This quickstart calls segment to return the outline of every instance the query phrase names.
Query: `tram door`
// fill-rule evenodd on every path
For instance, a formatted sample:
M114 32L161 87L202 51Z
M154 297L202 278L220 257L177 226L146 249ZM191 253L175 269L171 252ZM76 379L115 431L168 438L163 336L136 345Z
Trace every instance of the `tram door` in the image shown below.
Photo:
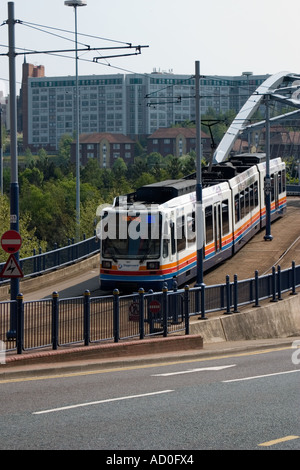
M222 248L222 216L221 212L222 208L220 202L214 204L213 209L213 219L214 231L214 235L215 253L219 252Z

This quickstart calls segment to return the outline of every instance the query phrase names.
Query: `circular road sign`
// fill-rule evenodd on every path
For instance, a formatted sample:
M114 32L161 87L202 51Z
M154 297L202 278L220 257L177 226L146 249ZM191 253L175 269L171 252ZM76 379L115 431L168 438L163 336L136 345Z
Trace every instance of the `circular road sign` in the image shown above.
M154 314L158 314L160 312L161 306L160 302L156 300L152 300L149 304L149 308L151 313Z
M20 247L21 247L22 241L20 234L17 231L13 230L9 230L2 235L1 240L1 245L4 251L8 253L13 254L19 251Z

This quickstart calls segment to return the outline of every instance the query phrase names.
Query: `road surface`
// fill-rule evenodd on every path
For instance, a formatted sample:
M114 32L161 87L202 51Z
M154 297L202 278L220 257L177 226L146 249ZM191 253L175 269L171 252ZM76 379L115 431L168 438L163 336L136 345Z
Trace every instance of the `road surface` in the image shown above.
M133 456L138 457L141 450L152 450L164 455L171 451L184 455L192 455L196 463L200 463L196 450L255 450L259 449L300 450L299 395L300 365L299 351L283 345L275 349L230 354L226 356L197 359L174 358L174 363L127 366L116 369L81 371L52 376L18 378L1 382L0 422L1 428L0 449L54 450L67 449L73 450L98 449L112 450L106 454L112 457L115 450L122 456L122 450L134 450Z

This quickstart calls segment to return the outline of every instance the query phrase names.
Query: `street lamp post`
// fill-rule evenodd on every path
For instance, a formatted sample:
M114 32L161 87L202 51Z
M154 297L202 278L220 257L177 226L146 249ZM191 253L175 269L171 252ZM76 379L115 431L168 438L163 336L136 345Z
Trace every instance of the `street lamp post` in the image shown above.
M77 7L82 6L86 6L87 3L86 0L65 0L64 5L74 7L75 19L75 61L76 73L75 71L76 79L75 77L76 85L76 238L78 242L80 238L80 159L79 136L79 97L78 74L78 55L77 32Z
M269 109L270 103L270 95L266 93L265 97L266 113L266 136L265 140L266 144L266 169L265 186L264 190L265 194L266 218L266 232L264 238L267 241L271 241L273 238L271 234L271 189L270 166L270 113Z
M202 193L202 154L201 131L201 121L200 98L200 65L199 61L195 61L195 76L196 120L196 198L196 220L197 228L196 232L197 236L197 280L195 286L201 288L201 308L198 304L198 294L196 297L196 304L197 311L201 310L201 315L200 319L206 319L205 314L205 302L204 298L205 292L205 286L203 276L203 261L204 249L203 228Z
M0 190L0 194L3 195L3 152L2 133L2 107L0 103L0 184L1 188Z
M9 48L8 56L9 58L9 90L10 94L9 98L10 112L10 143L11 165L10 201L10 229L19 232L19 195L18 172L17 138L17 110L16 87L15 44L15 25L16 21L14 17L14 2L8 2L8 26ZM11 307L10 330L7 334L7 339L15 338L17 327L17 314L16 303L12 302ZM19 278L15 278L11 277L11 300L15 301L19 293ZM17 265L19 261L19 251L14 255Z

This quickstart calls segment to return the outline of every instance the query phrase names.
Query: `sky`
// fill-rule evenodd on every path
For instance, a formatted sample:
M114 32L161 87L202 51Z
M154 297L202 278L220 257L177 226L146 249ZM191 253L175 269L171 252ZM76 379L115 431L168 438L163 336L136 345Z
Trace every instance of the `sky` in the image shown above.
M79 51L78 71L79 75L130 73L150 74L153 70L191 75L195 74L195 62L199 61L201 75L241 75L245 70L257 75L274 74L283 71L300 73L298 38L300 4L299 0L290 0L286 6L281 0L93 0L87 0L87 6L77 8L78 47L100 48L131 45L136 46L148 46L141 49L141 54L125 57L101 59L107 50ZM75 16L73 7L64 6L64 0L14 0L14 18L19 21L15 26L16 66L17 91L20 86L24 53L29 50L38 53L26 56L26 61L35 65L44 65L46 77L75 75L75 52L67 52L58 56L40 52L63 49L74 49ZM8 43L8 1L0 0L0 54L6 54ZM0 57L0 89L7 95L9 88L9 63L7 54ZM108 51L111 55L135 52L134 48ZM94 56L98 58L98 62L93 61Z

